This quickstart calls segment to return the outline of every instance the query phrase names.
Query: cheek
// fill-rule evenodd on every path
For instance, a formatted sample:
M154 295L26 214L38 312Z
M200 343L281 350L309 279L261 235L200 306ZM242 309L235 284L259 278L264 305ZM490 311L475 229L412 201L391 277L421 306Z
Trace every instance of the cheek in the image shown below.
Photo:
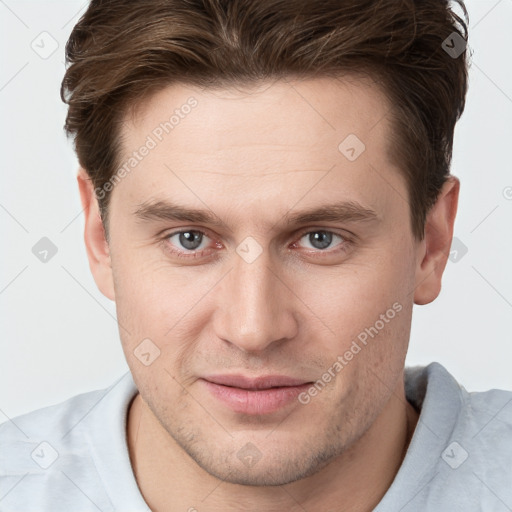
M396 265L395 260L391 257L384 259L376 260L370 264L360 265L348 265L329 270L328 274L321 275L314 273L303 277L297 294L306 298L306 302L310 307L336 334L344 338L356 336L361 330L372 325L379 319L380 315L390 311L388 316L395 318L396 309L404 309L407 304L412 301L412 292L414 284L414 273L411 268L408 272L402 265ZM400 304L393 309L395 303Z
M194 306L205 292L205 288L214 281L212 276L208 278L205 273L195 276L184 268L176 267L170 267L163 259L155 258L154 251L141 251L139 255L132 259L113 260L114 276L118 314L123 316L126 321L135 325L135 328L149 328L160 336L166 333L174 324L177 320L185 315L187 310ZM149 255L146 259L143 254Z
M329 369L341 355L344 375L339 381L346 387L346 380L357 381L363 368L372 369L385 380L392 379L405 359L410 331L414 282L414 268L411 250L404 244L395 243L365 256L356 263L350 263L331 269L319 278L318 273L304 274L298 295L307 298L307 303L327 327L323 336L316 335L317 352L322 354Z
M145 363L151 361L151 370L153 374L160 368L172 368L184 364L187 356L194 352L196 343L207 319L200 306L201 301L219 278L214 275L203 273L200 277L182 268L171 268L164 262L141 258L137 260L113 258L113 262L116 305L120 336L124 353L130 367L135 372L144 371Z
M395 386L404 364L409 339L412 310L411 295L407 296L409 279L390 265L376 265L343 273L328 281L321 294L312 284L310 297L313 301L311 307L334 334L327 332L327 336L316 336L314 350L321 355L324 364L322 380L328 384L315 401L314 409L320 411L330 408L338 408L339 404L345 404L340 410L342 424L349 420L343 416L351 410L361 410L368 414L385 401Z

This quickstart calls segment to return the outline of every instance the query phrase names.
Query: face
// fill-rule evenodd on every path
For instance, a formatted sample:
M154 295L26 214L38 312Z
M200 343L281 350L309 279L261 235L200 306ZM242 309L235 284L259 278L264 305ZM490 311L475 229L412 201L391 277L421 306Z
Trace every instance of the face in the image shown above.
M123 132L124 159L128 162L137 150L137 162L115 186L111 197L109 223L111 271L123 349L142 398L166 432L207 472L229 482L256 485L281 485L312 474L349 449L383 412L393 391L400 385L408 341L416 275L418 242L412 236L406 183L389 156L388 102L376 85L356 80L317 79L298 82L268 82L252 89L207 89L174 85L153 96L136 115L127 117Z

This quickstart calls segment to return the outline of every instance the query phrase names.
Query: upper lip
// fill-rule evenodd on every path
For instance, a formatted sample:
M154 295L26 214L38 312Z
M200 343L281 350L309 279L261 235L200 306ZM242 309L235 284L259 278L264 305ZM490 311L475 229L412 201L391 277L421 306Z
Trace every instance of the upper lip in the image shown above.
M303 379L299 379L286 376L276 375L268 375L256 377L249 377L242 375L214 375L210 376L204 377L205 380L215 384L251 390L266 389L276 387L287 387L303 385L310 382Z

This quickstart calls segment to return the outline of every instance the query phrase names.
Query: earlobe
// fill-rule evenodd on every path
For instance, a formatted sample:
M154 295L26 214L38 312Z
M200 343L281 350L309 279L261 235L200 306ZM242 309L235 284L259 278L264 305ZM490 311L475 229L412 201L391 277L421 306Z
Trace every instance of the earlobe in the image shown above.
M93 183L85 170L80 167L77 177L82 206L84 211L85 222L84 239L90 268L96 283L100 291L109 299L114 300L115 296L109 246L106 240L104 227L101 219L98 202L94 190Z
M450 251L453 235L453 228L457 210L460 182L456 177L450 176L441 189L437 200L428 213L425 228L425 238L418 246L414 300L415 304L421 305L429 303L436 299L440 292L442 277Z

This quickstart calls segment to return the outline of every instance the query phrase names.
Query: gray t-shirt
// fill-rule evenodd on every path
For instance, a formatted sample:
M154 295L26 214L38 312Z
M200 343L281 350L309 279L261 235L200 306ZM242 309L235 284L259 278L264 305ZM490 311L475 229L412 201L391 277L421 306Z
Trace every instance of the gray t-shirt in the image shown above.
M130 463L126 437L127 409L137 390L129 371L107 389L78 395L60 404L40 409L0 424L0 512L86 512L93 511L146 512L150 511L139 490ZM469 394L438 362L423 368L406 368L406 397L421 412L418 423L404 461L391 486L375 510L379 512L416 512L420 511L451 512L501 512L512 511L512 392L496 390ZM207 504L202 503L196 510L207 510Z

